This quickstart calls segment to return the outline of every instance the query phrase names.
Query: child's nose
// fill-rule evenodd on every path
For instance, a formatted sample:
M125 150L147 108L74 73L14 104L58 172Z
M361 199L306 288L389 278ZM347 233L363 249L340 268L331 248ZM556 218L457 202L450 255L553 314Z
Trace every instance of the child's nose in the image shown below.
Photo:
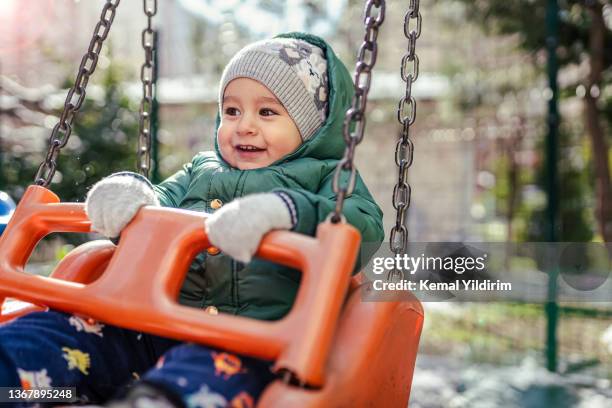
M256 127L252 115L244 114L240 119L238 123L237 130L238 135L248 135L256 133Z

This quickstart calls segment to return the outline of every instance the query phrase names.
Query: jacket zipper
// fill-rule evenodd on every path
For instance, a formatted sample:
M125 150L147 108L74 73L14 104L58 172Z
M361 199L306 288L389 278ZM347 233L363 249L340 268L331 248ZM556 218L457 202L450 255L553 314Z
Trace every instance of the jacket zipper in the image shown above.
M237 262L234 260L232 260L232 302L235 309L236 314L238 310L239 309L238 300L238 283Z
M237 313L239 309L238 300L238 279L237 262L232 259L231 267L232 269L232 282L231 289L232 303L235 309L235 313ZM240 188L240 184L242 179L246 172L241 172L236 183L236 188L234 192L234 197L241 197L243 192Z

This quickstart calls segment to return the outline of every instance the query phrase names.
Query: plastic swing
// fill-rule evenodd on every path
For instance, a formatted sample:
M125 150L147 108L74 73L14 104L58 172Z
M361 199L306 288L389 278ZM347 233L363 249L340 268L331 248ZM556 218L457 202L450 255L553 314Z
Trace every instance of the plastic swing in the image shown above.
M366 285L361 283L360 275L350 278L359 250L360 236L355 228L343 222L341 214L344 198L352 192L351 177L345 186L340 183L341 171L355 172L353 157L355 147L363 137L367 97L377 50L376 38L385 14L385 2L367 0L365 8L365 39L360 49L355 75L355 93L352 106L347 112L344 132L347 148L334 177L338 205L329 220L319 225L314 238L294 233L278 231L267 234L259 247L258 256L302 271L303 277L293 308L283 320L270 322L229 315L210 315L201 310L179 305L175 300L191 260L198 252L210 246L202 226L207 214L179 209L144 207L124 231L118 247L106 240L92 241L73 250L59 263L50 277L35 276L24 273L24 267L37 242L50 232L90 232L90 225L81 203L59 203L59 198L46 188L54 175L58 150L67 143L74 117L84 99L88 79L95 69L100 50L109 30L120 0L107 0L88 50L82 60L75 86L69 91L61 118L51 134L49 151L36 176L36 184L28 188L0 240L0 307L6 298L30 302L30 306L17 311L0 313L0 323L31 311L49 308L79 314L117 326L205 344L242 354L275 360L275 371L282 375L264 391L258 407L319 407L364 406L403 407L407 405L424 313L418 300L378 302L362 302L361 297ZM392 197L399 216L391 233L391 249L397 253L406 249L407 235L404 219L410 199L410 188L406 181L407 169L412 161L412 143L408 138L409 127L414 121L416 104L410 93L411 85L418 75L418 59L414 53L414 46L420 32L419 0L412 0L403 25L409 42L408 53L402 60L402 77L407 83L406 96L399 102L398 117L404 128L395 153L401 176ZM156 0L150 9L144 1L148 24L142 36L146 59L141 71L144 93L140 111L141 123L139 154L141 172L149 173L149 113L153 92L152 72L153 34L151 18L156 12ZM411 105L410 113L402 117L405 104ZM418 23L415 30L407 29L411 20ZM412 73L405 74L408 62L413 64ZM378 14L372 18L372 9L378 9Z

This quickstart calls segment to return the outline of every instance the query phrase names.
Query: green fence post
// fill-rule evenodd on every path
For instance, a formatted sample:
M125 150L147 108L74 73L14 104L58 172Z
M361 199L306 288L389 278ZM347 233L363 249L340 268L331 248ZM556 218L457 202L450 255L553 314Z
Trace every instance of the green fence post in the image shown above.
M153 184L157 184L161 182L159 168L159 143L158 139L159 119L159 105L157 96L159 83L158 79L159 69L159 40L160 30L156 29L154 37L153 70L153 76L154 88L151 117L151 137L152 171L151 180Z
M558 0L548 0L546 14L546 45L548 57L548 73L549 87L551 92L548 107L548 131L546 147L547 173L547 188L548 204L547 209L548 229L547 234L549 242L554 242L558 241L557 230L558 196L557 187L558 128L559 124L558 99L558 86L557 82L558 64L556 51L558 43L559 11ZM558 318L557 289L558 267L554 265L549 271L548 294L546 305L547 329L546 361L548 370L553 372L557 371L557 328Z

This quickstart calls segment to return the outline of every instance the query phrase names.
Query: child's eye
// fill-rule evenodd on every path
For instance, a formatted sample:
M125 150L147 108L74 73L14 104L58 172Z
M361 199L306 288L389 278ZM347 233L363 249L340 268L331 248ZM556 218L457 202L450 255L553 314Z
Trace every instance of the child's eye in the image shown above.
M233 107L229 107L225 109L225 114L229 115L230 116L235 116L239 114L239 110L237 108Z
M270 116L277 115L277 113L271 109L267 108L264 108L259 111L259 113L260 115L265 116Z

